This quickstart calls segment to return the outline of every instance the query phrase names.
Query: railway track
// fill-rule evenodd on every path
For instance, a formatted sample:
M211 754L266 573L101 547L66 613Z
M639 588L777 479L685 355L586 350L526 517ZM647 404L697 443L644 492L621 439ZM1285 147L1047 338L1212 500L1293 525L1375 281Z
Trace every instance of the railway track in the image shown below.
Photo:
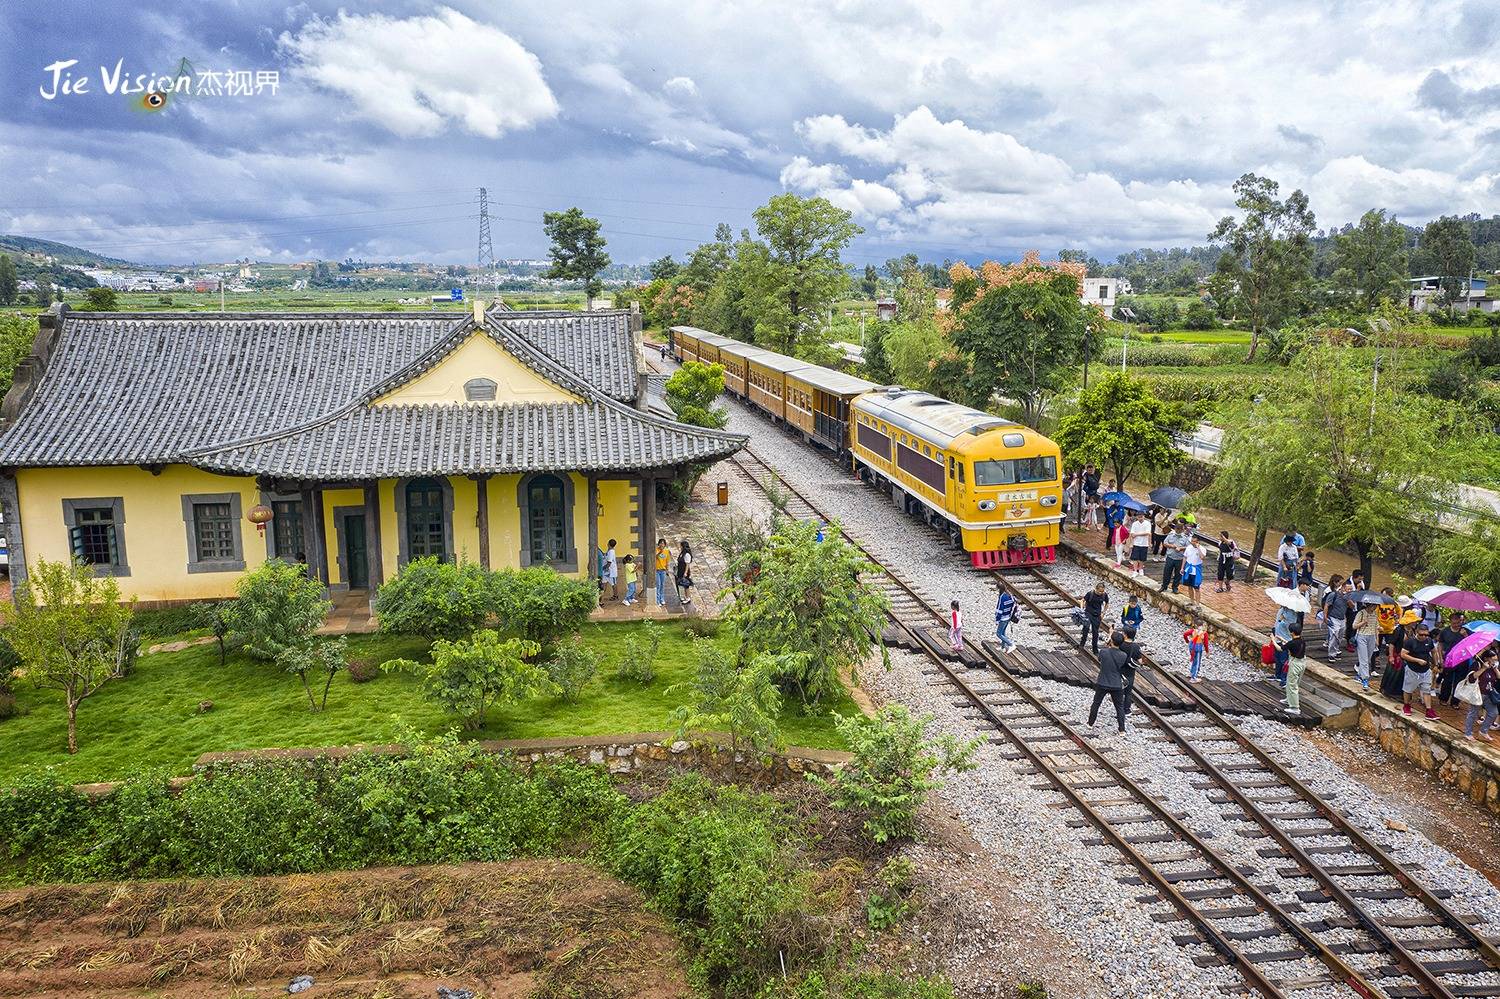
M1231 966L1242 981L1224 991L1250 991L1275 999L1338 985L1365 997L1500 997L1500 952L1436 893L1424 887L1326 801L1310 790L1179 679L1183 695L1197 709L1170 715L1140 701L1133 709L1148 720L1164 750L1182 758L1178 765L1254 849L1255 863L1218 847L1125 770L1046 699L1033 693L1011 672L1009 656L993 642L967 645L956 664L942 633L945 617L937 602L877 558L863 539L846 534L873 565L868 581L888 596L892 623L885 637L927 655L936 676L955 689L967 717L992 729L1007 758L1028 764L1042 788L1056 791L1079 815L1077 826L1089 826L1135 870L1126 880L1150 889L1139 901L1172 906L1155 918L1183 930L1173 936L1203 966ZM1073 648L1066 619L1075 601L1041 572L1001 573L1029 611L1047 626L1061 648ZM731 459L744 477L769 495L780 494L788 516L829 521L829 517L747 447Z

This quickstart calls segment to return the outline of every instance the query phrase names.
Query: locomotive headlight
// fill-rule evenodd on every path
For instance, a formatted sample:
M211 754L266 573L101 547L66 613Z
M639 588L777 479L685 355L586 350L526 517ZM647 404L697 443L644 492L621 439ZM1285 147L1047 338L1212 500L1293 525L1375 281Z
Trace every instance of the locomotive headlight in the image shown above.
M1048 495L1046 496L1042 496L1039 501L1041 506L1046 507L1051 507L1057 505L1058 499L1056 496Z
M996 501L987 499L985 500L980 500L977 505L980 511L993 511L996 507Z

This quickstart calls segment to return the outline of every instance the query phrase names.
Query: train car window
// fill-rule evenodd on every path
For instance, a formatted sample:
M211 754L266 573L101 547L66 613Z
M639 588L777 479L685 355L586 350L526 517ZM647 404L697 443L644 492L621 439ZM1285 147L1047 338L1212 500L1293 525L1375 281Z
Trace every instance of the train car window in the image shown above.
M1024 446L1025 441L1023 435L1019 433L1008 433L1003 435L1002 442L1007 447L1019 447Z
M1057 478L1056 461L1053 456L1037 456L1031 458L979 461L975 463L976 485L1004 485L1052 481Z
M948 476L950 480L955 479L955 473L956 461L952 456L948 456Z
M961 484L965 482L965 467L964 463L960 462L957 467L958 475L958 480Z

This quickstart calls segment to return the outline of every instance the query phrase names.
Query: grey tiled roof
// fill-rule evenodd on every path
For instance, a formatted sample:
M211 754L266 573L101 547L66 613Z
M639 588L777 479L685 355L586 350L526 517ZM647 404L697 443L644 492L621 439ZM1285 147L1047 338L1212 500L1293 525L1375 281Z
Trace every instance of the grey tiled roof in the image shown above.
M65 314L46 368L11 426L0 432L0 466L151 464L185 461L228 469L221 455L256 455L293 455L303 434L310 452L297 461L329 463L330 455L318 453L337 427L366 429L362 448L421 446L430 454L461 454L484 428L549 426L548 435L570 426L599 426L609 437L565 443L543 438L529 442L540 461L560 446L589 446L599 469L629 457L631 467L651 467L697 449L733 451L743 439L667 423L662 427L619 401L636 397L637 366L626 314L497 313L486 317L484 330L526 364L584 399L579 408L597 413L594 424L558 422L563 417L523 416L532 406L457 407L455 414L479 408L508 413L466 417L477 429L461 430L452 417L428 427L449 437L403 438L386 416L359 413L373 397L435 364L474 330L472 316L452 314ZM369 454L346 455L350 465L374 460ZM485 460L502 461L509 452L493 451ZM259 464L268 474L294 475ZM683 439L660 435L670 426ZM471 470L465 457L454 471ZM632 441L639 452L625 453Z
M601 471L657 468L724 457L741 447L744 438L689 427L610 403L530 403L503 405L454 403L357 406L319 423L265 439L194 455L191 463L210 470L306 479L364 479L430 474L467 474L549 470Z

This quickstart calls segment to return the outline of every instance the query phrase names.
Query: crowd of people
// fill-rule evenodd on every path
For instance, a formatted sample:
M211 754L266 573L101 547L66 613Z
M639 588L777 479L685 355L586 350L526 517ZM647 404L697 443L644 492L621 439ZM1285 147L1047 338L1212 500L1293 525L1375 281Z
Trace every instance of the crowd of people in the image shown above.
M605 547L596 551L596 572L600 593L600 605L613 600L629 606L645 600L644 581L634 555L629 553L621 556L618 551L618 541L611 537ZM693 575L693 555L690 543L684 538L680 543L673 570L674 557L666 538L659 538L652 558L656 605L666 606L669 575L682 605L686 607L692 605Z

